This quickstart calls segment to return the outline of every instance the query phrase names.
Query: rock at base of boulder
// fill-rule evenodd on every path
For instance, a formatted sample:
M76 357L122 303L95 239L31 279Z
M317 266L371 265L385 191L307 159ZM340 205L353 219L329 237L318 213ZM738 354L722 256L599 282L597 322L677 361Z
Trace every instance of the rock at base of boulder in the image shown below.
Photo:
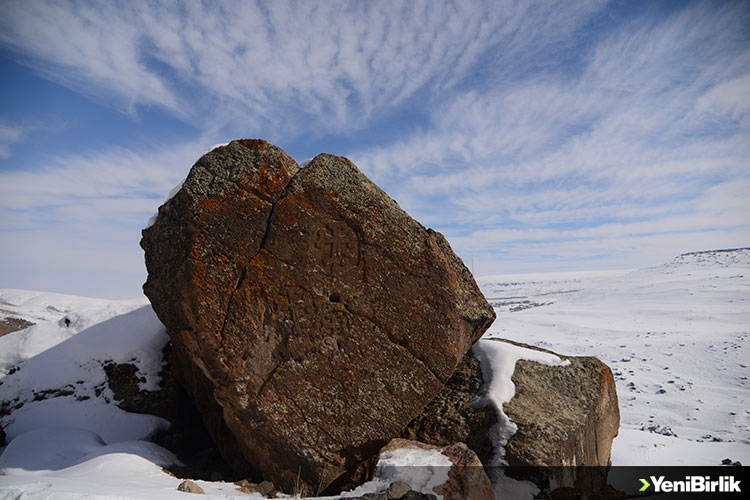
M347 500L438 500L437 496L433 494L426 494L411 490L400 497L398 499L390 497L387 492L379 493L371 493L358 497L346 497Z
M380 452L380 458L401 451L411 454L412 449L422 450L428 452L438 452L444 459L434 464L421 462L402 466L388 465L389 469L388 474L394 474L404 475L398 480L411 485L410 477L412 474L417 482L431 484L435 479L444 481L432 487L432 491L446 500L494 500L495 496L490 482L478 457L463 443L455 443L445 447L434 446L411 440L398 438L390 441ZM433 479L425 481L425 475L434 474ZM432 493L423 491L422 493Z
M181 483L177 486L178 491L197 494L205 494L205 491L197 484L190 480L186 480Z
M275 497L278 491L271 481L263 481L259 484L246 480L242 480L233 483L239 487L238 491L245 493L257 493L267 498L271 498Z
M462 360L442 391L438 395L424 410L421 415L412 421L400 437L429 444L444 446L462 441L472 450L483 463L494 453L494 447L488 431L495 425L499 417L497 410L490 404L479 404L478 396L484 382L479 361L469 353Z
M404 497L411 490L411 486L407 483L403 481L395 481L391 483L386 491L387 498L390 500L398 500Z

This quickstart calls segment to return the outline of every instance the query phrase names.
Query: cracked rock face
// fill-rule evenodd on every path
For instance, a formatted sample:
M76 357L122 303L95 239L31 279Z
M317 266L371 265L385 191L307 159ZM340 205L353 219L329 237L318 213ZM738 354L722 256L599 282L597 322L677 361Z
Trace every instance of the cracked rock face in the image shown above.
M611 368L594 357L560 356L571 363L566 366L550 366L523 360L517 361L512 380L516 388L515 396L504 407L505 413L519 428L506 445L506 461L521 470L528 466L536 476L523 478L533 480L540 488L553 490L559 486L600 493L607 484L607 468L610 464L612 442L619 432L620 416L615 384ZM542 348L506 341L526 348L549 352Z
M421 226L344 157L321 154L302 170L279 148L258 140L239 140L205 154L193 167L180 191L160 208L156 222L142 233L149 278L143 288L173 341L177 376L196 402L210 431L229 460L242 458L263 476L288 493L318 494L398 435L440 391L468 349L494 320L495 314L478 289L472 277L441 234Z

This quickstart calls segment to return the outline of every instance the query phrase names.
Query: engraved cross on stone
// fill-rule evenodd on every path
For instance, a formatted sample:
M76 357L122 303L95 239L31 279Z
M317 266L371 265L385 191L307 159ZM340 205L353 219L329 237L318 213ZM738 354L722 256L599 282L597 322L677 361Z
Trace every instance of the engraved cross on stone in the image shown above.
M332 274L344 272L357 265L359 257L359 248L356 234L343 222L328 222L322 227L318 228L314 235L313 245L318 261L326 271Z

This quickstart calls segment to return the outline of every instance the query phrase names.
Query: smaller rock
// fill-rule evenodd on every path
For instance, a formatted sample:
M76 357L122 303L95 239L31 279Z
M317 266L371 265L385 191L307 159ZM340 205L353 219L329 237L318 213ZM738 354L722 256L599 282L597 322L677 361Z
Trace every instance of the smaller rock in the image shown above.
M434 490L437 494L442 495L445 500L459 500L463 499L476 500L495 500L495 495L490 482L479 459L474 452L463 443L457 443L443 449L442 453L449 458L453 464L450 469L448 481Z
M437 496L433 494L426 494L411 490L403 495L399 500L437 500ZM390 500L386 491L381 493L369 493L359 497L347 497L347 500Z
M273 498L278 491L273 483L269 481L263 481L258 484L245 479L233 483L238 486L239 486L238 491L245 493L258 493L268 498Z
M437 500L437 496L432 494L421 493L413 490L411 490L404 495L400 500Z
M256 491L262 495L266 497L272 497L278 490L272 482L266 480L257 485Z
M491 484L477 455L464 444L460 442L444 447L434 446L411 440L397 438L392 440L380 450L380 456L401 449L410 449L415 448L427 451L437 451L448 459L450 465L446 481L433 487L432 491L446 500L494 500L495 496ZM423 495L415 491L409 491L402 496L400 500L408 500L419 498L411 493ZM427 467L440 468L429 464L423 464Z
M205 491L197 484L190 480L185 480L177 487L178 491L199 494L205 494Z
M412 490L411 486L407 483L403 481L396 481L391 483L386 492L388 500L395 500L402 499L408 492Z
M732 464L732 460L730 458L726 458L722 460L721 464L724 465L730 465Z

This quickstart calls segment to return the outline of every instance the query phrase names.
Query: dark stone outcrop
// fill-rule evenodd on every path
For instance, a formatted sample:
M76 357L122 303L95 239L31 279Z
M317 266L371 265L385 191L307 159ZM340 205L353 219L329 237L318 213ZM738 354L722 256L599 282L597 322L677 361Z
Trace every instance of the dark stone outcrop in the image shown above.
M427 406L421 415L411 422L401 436L403 438L443 446L459 442L466 443L484 464L493 453L494 447L488 431L495 425L499 417L497 410L492 405L479 404L478 395L484 383L479 362L473 355L467 354L458 366L443 390Z
M246 460L264 478L288 492L318 493L369 458L407 426L441 390L463 356L495 318L464 264L454 255L444 237L413 220L346 158L321 154L302 170L281 150L263 141L241 140L207 153L195 164L180 191L160 208L155 223L142 234L149 277L143 288L174 344L173 371L201 412L205 424L229 461Z
M597 492L606 486L606 467L610 465L611 445L619 430L620 416L613 374L608 366L595 357L559 356L571 363L567 366L551 366L523 360L517 362L512 380L516 387L515 396L503 407L506 414L519 428L506 446L506 460L510 466L544 466L550 469L535 469L544 473L534 481L542 488L552 490L565 487ZM540 348L518 344L531 349L550 352Z
M278 491L271 481L263 481L260 483L254 483L245 479L234 483L239 486L238 491L245 493L256 493L267 498L275 498Z
M34 325L35 323L19 318L9 316L5 317L0 317L0 337L13 332L27 328Z
M530 479L545 492L566 487L596 495L606 493L606 468L610 463L611 444L619 429L619 411L613 376L609 367L594 357L561 356L557 355L571 363L567 366L551 366L529 361L518 361L512 379L515 385L515 395L502 409L518 429L505 446L505 459L510 466L507 473L520 479ZM477 404L478 389L484 382L478 361L468 353L444 389L408 427L403 437L439 446L447 446L459 440L463 441L487 464L493 450L487 434L497 421L497 413L493 408ZM502 340L522 347L552 353L543 349L510 341Z
M128 412L148 414L164 418L170 422L169 428L158 432L150 438L155 443L168 449L178 456L182 465L172 464L165 468L172 475L185 479L214 480L217 476L224 480L232 480L246 477L254 473L234 447L234 455L229 454L230 461L225 460L215 443L212 435L207 432L203 419L185 390L175 379L171 342L168 341L162 353L163 365L159 375L161 379L158 390L150 391L141 389L139 385L138 369L134 364L107 362L103 366L107 379L107 383L113 394L113 398L118 407ZM230 434L226 426L222 426L213 432ZM225 435L223 439L227 441L231 436Z
M115 363L111 361L105 363L103 367L107 380L107 384L111 389L116 404L122 409L129 412L150 414L164 418L171 421L175 421L176 417L174 413L176 405L176 387L171 372L171 365L168 361L170 356L171 344L161 353L165 362L160 375L161 379L158 390L150 391L141 389L140 384L146 380L138 377L138 367L132 363Z

